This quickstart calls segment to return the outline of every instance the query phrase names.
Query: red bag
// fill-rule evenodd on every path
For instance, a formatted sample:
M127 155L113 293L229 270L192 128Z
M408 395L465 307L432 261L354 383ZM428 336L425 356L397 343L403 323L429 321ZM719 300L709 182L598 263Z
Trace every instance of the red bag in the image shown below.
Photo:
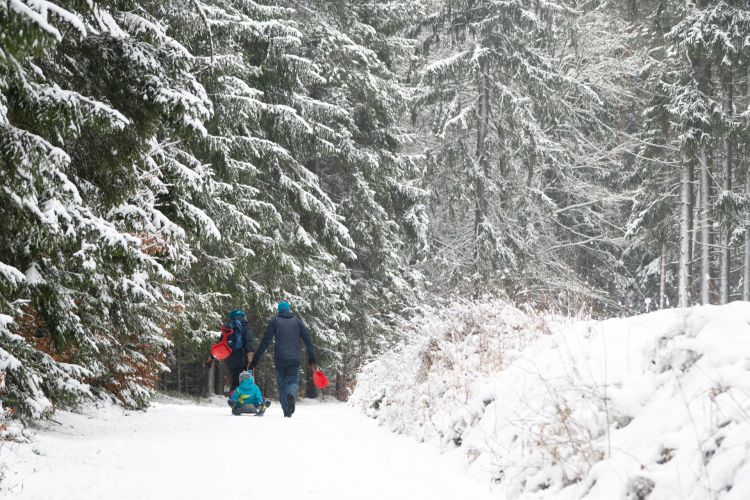
M329 381L322 371L318 370L315 370L312 377L314 385L319 389L324 389L329 385Z
M221 326L221 331L222 337L220 341L210 347L210 352L213 357L218 360L223 360L229 357L233 350L228 346L228 337L232 334L232 330L225 326Z

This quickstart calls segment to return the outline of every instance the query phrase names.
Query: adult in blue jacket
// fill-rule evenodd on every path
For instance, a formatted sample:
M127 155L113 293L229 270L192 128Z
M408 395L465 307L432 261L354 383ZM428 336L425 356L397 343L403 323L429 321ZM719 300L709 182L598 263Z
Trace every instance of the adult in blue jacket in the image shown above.
M303 321L294 315L288 302L284 301L278 303L278 312L269 322L264 336L257 349L250 365L251 371L257 365L261 357L273 339L275 343L274 363L280 402L285 417L291 417L295 410L295 400L299 388L301 356L300 340L304 341L308 362L314 370L316 365L310 333Z

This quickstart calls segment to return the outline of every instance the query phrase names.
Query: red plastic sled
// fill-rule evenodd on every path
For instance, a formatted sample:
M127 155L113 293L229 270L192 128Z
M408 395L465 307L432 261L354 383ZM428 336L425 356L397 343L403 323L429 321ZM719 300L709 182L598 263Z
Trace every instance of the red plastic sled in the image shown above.
M322 371L318 370L315 370L312 377L314 385L319 389L324 389L329 385L329 381Z
M222 337L220 341L210 347L210 352L213 357L218 360L224 360L229 357L232 351L228 344L228 338L232 331L232 330L222 325L221 331Z

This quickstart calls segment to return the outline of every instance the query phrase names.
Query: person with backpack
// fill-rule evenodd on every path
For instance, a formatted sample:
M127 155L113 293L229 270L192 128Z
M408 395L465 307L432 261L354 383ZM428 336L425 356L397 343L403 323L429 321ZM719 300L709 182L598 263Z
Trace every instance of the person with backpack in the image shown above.
M295 410L295 400L299 388L301 356L300 339L304 342L309 365L315 370L316 365L310 333L304 322L292 313L290 304L285 301L280 301L277 307L277 313L269 322L264 336L250 364L250 370L254 370L271 341L275 341L274 363L280 402L285 417L291 417Z
M227 344L231 349L231 353L225 361L227 369L230 375L230 391L234 391L236 387L240 384L239 376L246 369L253 359L253 344L254 336L246 316L245 312L239 309L234 309L227 314L227 319L225 326L233 331L227 340Z

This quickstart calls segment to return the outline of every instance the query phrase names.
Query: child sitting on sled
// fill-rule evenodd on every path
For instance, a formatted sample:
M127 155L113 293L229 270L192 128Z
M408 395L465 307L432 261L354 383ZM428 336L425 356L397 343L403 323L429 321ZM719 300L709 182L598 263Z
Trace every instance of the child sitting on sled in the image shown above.
M252 371L248 370L243 372L239 376L239 385L232 393L229 401L232 408L232 415L241 415L244 413L253 413L261 417L270 404L270 401L263 399L260 389L255 383Z

